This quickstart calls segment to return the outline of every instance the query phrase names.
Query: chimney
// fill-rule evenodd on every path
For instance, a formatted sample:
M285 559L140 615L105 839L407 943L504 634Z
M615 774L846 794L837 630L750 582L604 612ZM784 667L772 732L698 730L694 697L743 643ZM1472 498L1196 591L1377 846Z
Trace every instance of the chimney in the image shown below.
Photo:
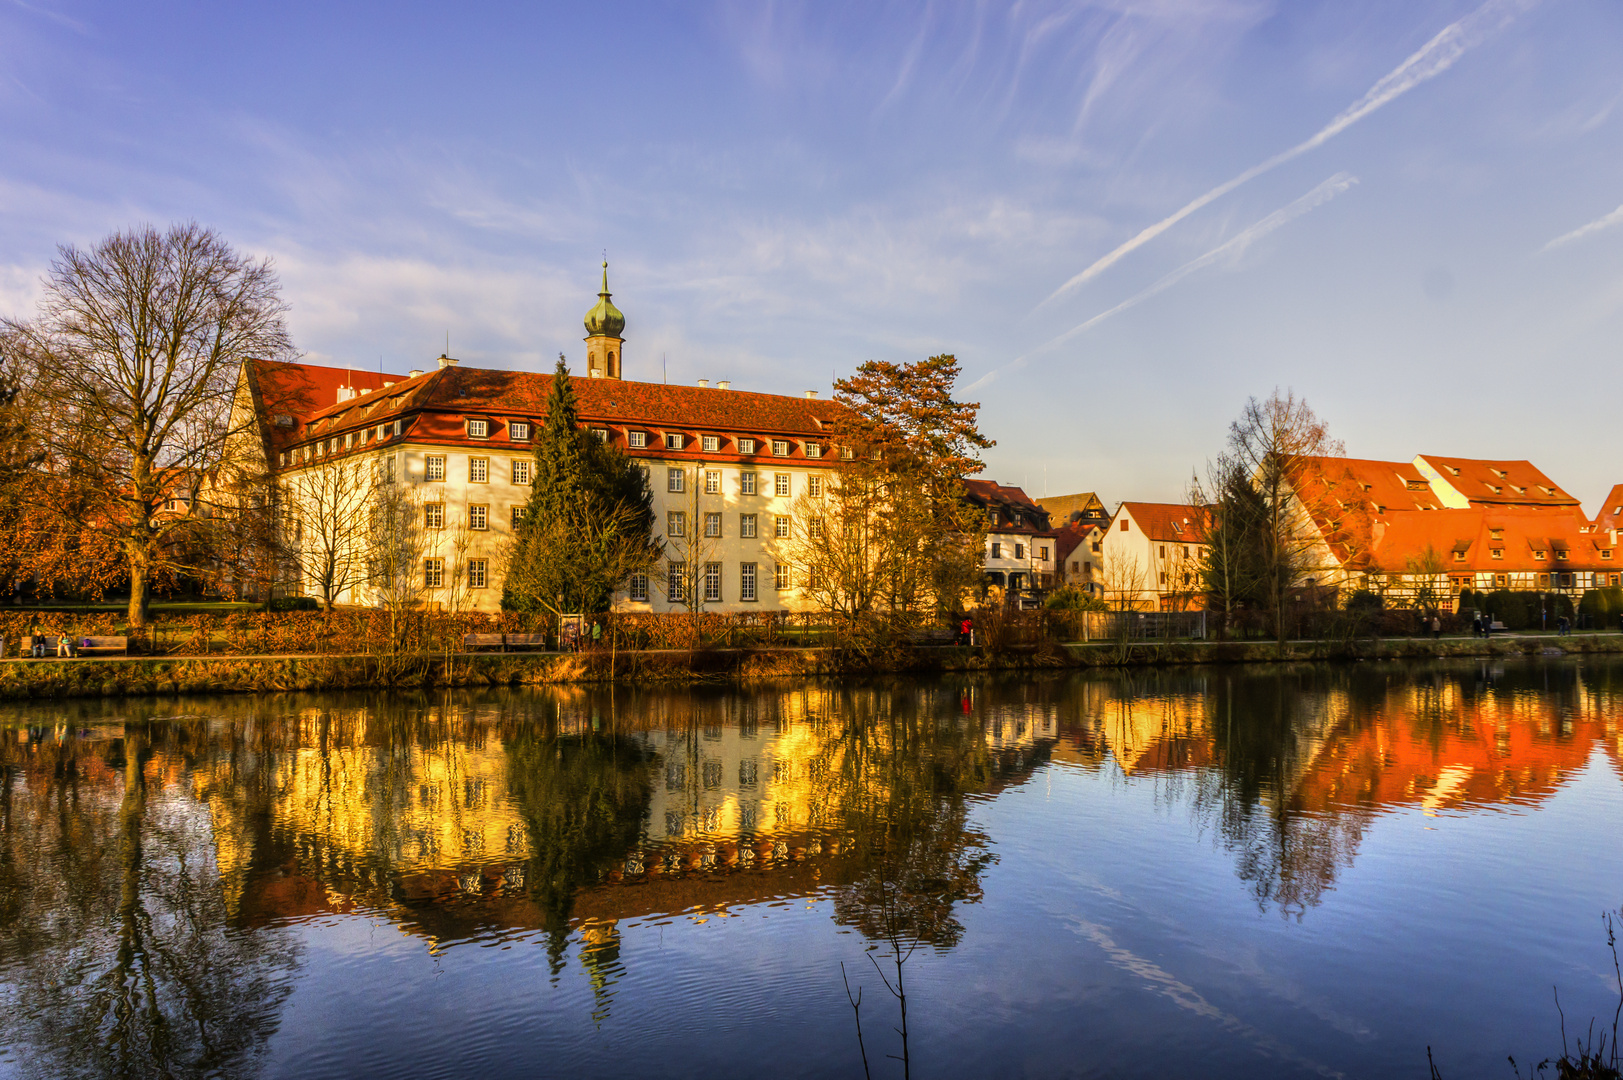
M702 388L708 388L709 383L709 379L698 379L697 382L698 386Z
M809 390L805 392L805 398L810 399L816 399L818 396L818 391L814 390Z
M413 369L408 371L408 379L417 377L423 374L423 371L419 369Z
M722 380L717 382L717 388L721 390L730 390L730 380Z
M451 358L447 354L442 354L438 359L438 366L443 368L455 365L459 363L459 359Z

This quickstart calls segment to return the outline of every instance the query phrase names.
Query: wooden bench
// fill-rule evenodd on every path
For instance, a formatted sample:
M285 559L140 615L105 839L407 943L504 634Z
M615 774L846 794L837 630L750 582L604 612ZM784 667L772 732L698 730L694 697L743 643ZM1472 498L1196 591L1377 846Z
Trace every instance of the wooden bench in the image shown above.
M1490 632L1504 632L1507 628L1505 623L1498 621L1494 621L1489 624L1488 628Z
M548 644L546 634L506 634L505 639L505 646L511 648L521 648L546 649Z
M128 655L128 638L124 636L90 636L74 638L70 636L68 640L72 654L76 656L110 654ZM61 635L25 636L21 637L21 657L31 656L36 639L44 644L45 656L56 657Z
M504 634L473 634L466 634L463 640L464 651L474 651L481 648L495 648L504 652Z
M959 639L959 634L954 630L943 628L933 628L919 631L913 634L911 640L915 645L926 646L943 646L956 644Z

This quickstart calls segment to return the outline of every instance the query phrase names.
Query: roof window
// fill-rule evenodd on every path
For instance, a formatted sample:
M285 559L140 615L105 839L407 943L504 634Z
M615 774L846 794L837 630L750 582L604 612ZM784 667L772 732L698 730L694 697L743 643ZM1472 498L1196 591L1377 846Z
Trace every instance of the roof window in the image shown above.
M739 453L745 455L754 455L757 451L757 441L753 438L742 437L735 440L737 448Z
M771 446L773 456L785 457L790 455L790 444L788 440L772 440Z
M467 437L481 439L488 438L489 432L489 421L484 419L467 419Z
M531 432L531 424L526 421L511 421L508 426L510 441L529 441Z
M633 430L628 432L628 443L629 447L638 449L645 448L647 444L647 432Z
M714 435L703 435L701 443L703 451L709 453L719 452L720 446L720 440L718 436Z
M678 432L666 432L664 438L664 444L666 449L679 450L683 449L685 442L683 434Z

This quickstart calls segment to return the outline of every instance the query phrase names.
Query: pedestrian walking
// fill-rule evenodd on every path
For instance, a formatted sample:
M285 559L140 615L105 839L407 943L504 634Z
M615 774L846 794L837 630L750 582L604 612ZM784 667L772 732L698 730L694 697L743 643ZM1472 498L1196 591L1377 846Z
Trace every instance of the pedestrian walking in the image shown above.
M598 620L594 619L591 628L591 641L594 649L600 646L602 634L602 625Z
M1430 620L1432 635L1435 640L1439 640L1441 635L1441 626L1440 617L1435 613Z
M1480 637L1484 636L1483 631L1483 621L1482 617L1479 613L1474 615L1472 625L1473 633L1473 637Z

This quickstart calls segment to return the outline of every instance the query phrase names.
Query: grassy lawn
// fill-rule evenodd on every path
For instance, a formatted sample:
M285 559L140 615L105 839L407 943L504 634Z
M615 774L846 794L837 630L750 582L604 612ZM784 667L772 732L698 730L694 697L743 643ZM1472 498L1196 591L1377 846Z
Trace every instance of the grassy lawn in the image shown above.
M255 611L261 609L259 604L247 602L209 601L154 601L149 604L149 611L154 615L225 614L238 611ZM125 613L129 607L126 601L76 603L52 602L15 605L17 610L36 611L53 611L71 613L95 613L104 612Z

